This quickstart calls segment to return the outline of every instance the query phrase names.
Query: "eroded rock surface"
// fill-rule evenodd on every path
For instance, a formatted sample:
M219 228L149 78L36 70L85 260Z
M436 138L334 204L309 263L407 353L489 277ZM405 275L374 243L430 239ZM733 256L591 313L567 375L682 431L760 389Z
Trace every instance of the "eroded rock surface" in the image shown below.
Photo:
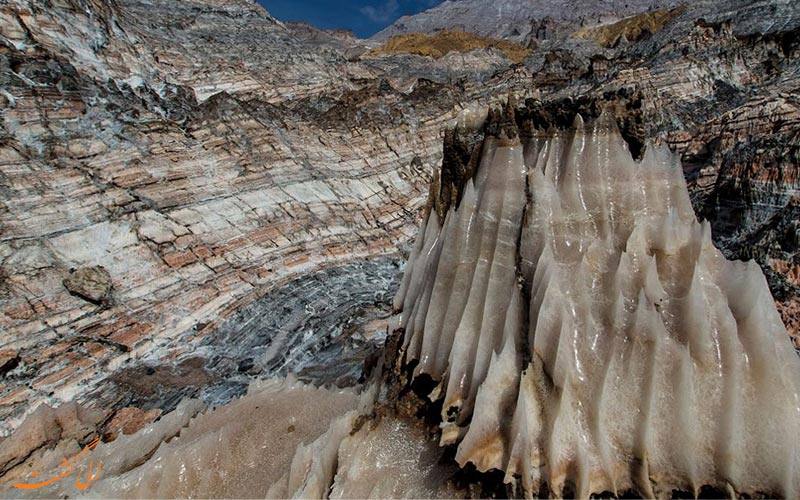
M134 434L157 419L162 413L162 409L156 409L145 411L135 407L125 407L115 413L111 419L104 425L103 436L103 440L108 441L112 441L121 435L125 435Z
M158 409L168 413L187 397L200 398L211 406L223 404L243 394L254 379L282 376L292 373L305 382L351 387L363 382L380 355L392 310L392 297L398 288L401 272L400 263L394 258L378 258L325 269L292 279L269 291L253 302L239 309L218 328L195 332L194 341L163 346L109 374L107 381L78 398L84 403L103 408L135 407L150 411Z
M599 2L584 1L499 0L492 2L484 2L480 0L447 0L433 8L412 16L403 16L390 26L375 35L374 39L384 39L395 35L407 33L433 33L440 30L455 28L485 36L523 41L539 40L564 36L582 27L609 23L624 17L652 9L669 7L677 2L662 0L616 0Z
M33 457L46 453L52 448L58 449L88 442L94 431L105 415L102 411L88 409L70 401L54 409L46 405L40 406L13 435L0 441L0 471L5 483L19 477L26 472L20 465Z
M462 106L478 108L511 92L531 99L529 108L555 123L577 110L589 119L608 101L619 103L617 117L634 153L645 137L661 136L680 152L695 212L712 223L712 238L728 258L754 257L765 272L786 326L797 336L798 285L797 191L798 77L798 7L796 1L696 2L647 32L603 33L610 46L571 32L580 27L539 18L526 36L532 53L518 66L493 49L449 54L437 59L412 54L366 55L375 44L278 21L250 1L64 1L45 8L37 2L16 0L0 5L0 102L3 121L0 136L0 323L3 350L15 352L0 389L1 432L8 433L43 400L53 405L89 396L110 372L148 364L140 358L154 352L175 370L237 311L298 276L345 262L395 252L414 235L433 169L441 157L441 133ZM73 294L62 284L70 269L104 266L114 283L113 301L102 307ZM237 374L255 373L257 362L237 358ZM601 21L615 20L639 8L634 1ZM166 391L167 410L185 394ZM125 397L107 399L125 407Z
M4 375L18 366L19 362L19 353L16 351L8 349L3 349L5 350L0 350L0 376Z

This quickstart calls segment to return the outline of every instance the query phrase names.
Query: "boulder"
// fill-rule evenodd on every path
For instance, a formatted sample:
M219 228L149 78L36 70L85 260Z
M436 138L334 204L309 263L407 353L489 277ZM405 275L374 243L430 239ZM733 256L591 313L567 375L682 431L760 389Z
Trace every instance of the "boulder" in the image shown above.
M70 272L70 275L63 280L64 285L70 293L96 304L105 304L110 300L112 285L110 274L103 266L93 266L91 267L83 267Z

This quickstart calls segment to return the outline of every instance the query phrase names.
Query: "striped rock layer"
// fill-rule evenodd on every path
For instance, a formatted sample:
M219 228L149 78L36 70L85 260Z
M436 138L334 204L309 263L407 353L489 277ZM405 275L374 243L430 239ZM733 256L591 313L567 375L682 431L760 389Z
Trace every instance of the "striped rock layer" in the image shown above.
M456 461L483 471L497 469L526 495L536 495L545 484L554 495L573 490L577 495L634 490L647 497L668 496L675 490L697 493L705 485L737 494L763 493L795 498L800 494L800 449L796 437L800 431L800 366L760 268L753 262L727 261L712 243L709 224L696 220L678 158L664 146L648 144L641 160L634 160L609 113L586 125L578 114L572 129L520 134L511 119L484 139L477 167L446 212L431 210L419 233L394 305L401 313L403 362L418 377L428 377L438 382L428 398L442 402L440 445L457 444Z

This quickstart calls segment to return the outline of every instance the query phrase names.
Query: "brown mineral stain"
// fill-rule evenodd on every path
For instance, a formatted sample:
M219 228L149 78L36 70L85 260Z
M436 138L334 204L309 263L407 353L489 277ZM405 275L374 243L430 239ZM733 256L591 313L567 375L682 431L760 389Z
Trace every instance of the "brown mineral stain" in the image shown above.
M368 52L366 56L375 56L405 53L431 57L435 59L441 58L451 52L465 53L478 49L494 48L502 52L507 58L515 63L520 63L530 54L531 50L517 43L485 37L466 32L445 30L432 35L413 33L395 36L391 38L382 46Z

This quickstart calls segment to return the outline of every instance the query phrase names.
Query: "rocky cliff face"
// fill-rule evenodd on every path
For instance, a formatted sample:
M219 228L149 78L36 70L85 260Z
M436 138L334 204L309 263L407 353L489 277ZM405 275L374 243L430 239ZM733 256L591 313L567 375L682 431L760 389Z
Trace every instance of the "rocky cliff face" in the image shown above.
M675 13L657 32L633 41L621 36L608 47L585 35L543 42L519 65L490 48L436 58L406 54L368 54L374 44L300 25L283 25L251 1L115 1L68 0L45 6L38 2L17 0L0 5L0 102L3 108L0 135L0 326L2 337L0 412L6 432L41 401L96 400L113 409L132 403L171 408L186 393L197 394L221 378L266 375L281 366L280 358L255 360L207 349L211 339L248 337L248 323L261 312L250 304L281 304L289 318L296 307L315 309L315 294L299 299L294 291L326 286L306 275L384 254L396 254L416 232L418 209L425 204L431 173L442 157L442 132L463 107L481 107L510 93L526 98L542 125L577 112L596 117L602 104L612 102L634 153L645 137L662 136L680 152L696 212L711 221L713 237L728 257L755 257L767 273L785 323L796 333L798 312L797 157L798 7L789 2L699 4ZM379 319L386 297L369 301L360 272L344 272L330 301L364 316L363 326ZM339 348L330 331L352 331L322 321L322 336L309 335L301 320L284 339L263 339L270 344L315 352ZM163 382L155 395L137 395L133 380L144 375ZM308 371L336 379L353 375L310 363ZM374 265L380 283L392 283L381 264ZM164 363L176 365L174 370L157 371ZM605 22L629 13L623 8ZM116 382L101 385L112 372Z
M614 22L622 18L652 9L671 7L678 2L663 0L604 0L600 1L586 0L575 1L505 0L486 2L479 0L446 0L437 6L416 15L402 17L390 26L376 34L373 38L379 40L406 33L431 33L441 30L456 29L490 37L532 42L566 36L585 26L591 26Z
M210 378L199 363L182 364L227 317L276 287L298 288L297 276L357 259L392 253L415 232L417 209L424 201L431 170L441 155L441 130L463 102L489 100L491 90L412 80L413 88L401 93L386 82L380 64L394 64L392 56L377 64L347 61L347 42L279 23L253 2L71 2L43 6L37 2L13 2L2 5L2 138L0 144L2 259L0 290L4 379L0 399L4 430L10 429L39 401L97 398L113 407L143 400L109 385L100 396L93 389L112 371L123 369L122 386L147 363L175 360L182 368L166 379L195 391ZM355 306L364 279L350 273L338 291L342 307ZM167 387L165 395L147 400L157 407L178 397ZM510 88L515 80L500 76L492 87ZM231 361L236 374L239 362L250 363L246 356Z

